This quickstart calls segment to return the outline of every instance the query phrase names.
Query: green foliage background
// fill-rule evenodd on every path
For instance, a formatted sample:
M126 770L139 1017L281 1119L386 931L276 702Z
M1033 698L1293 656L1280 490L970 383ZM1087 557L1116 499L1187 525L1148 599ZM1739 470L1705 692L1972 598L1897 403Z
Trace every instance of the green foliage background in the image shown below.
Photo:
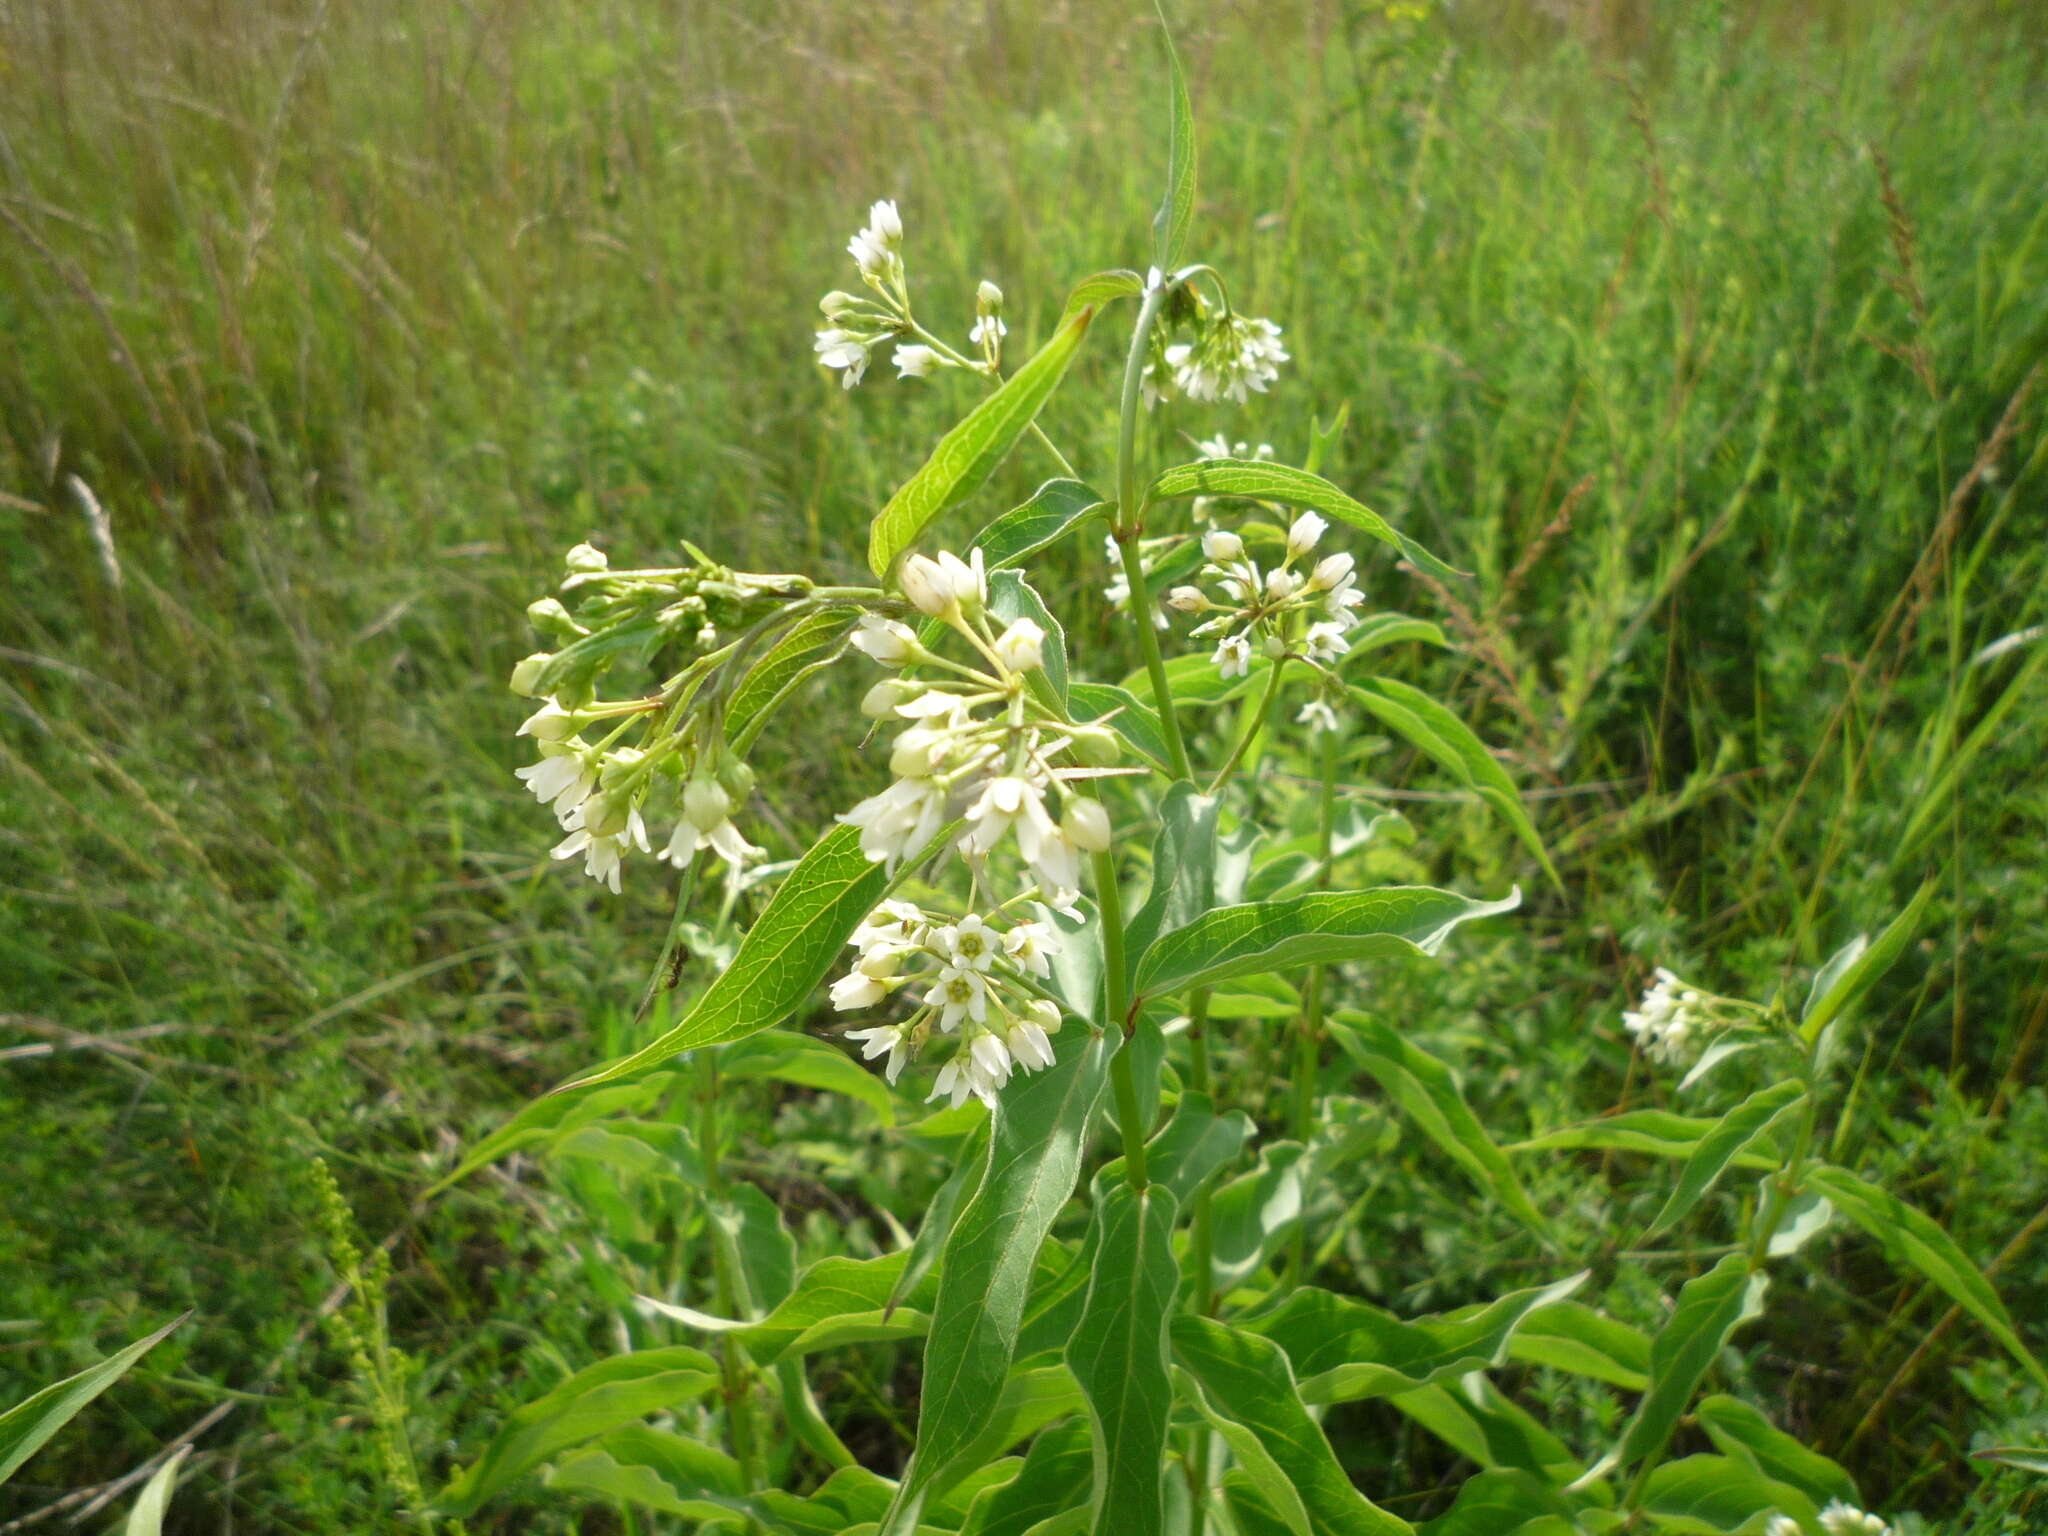
M22 1512L127 1468L220 1402L235 1404L179 1498L261 1529L344 1529L377 1477L336 1358L307 1320L329 1290L306 1159L329 1157L372 1240L394 1235L394 1326L418 1359L422 1456L470 1453L495 1412L614 1347L562 1205L529 1167L419 1202L458 1149L567 1071L615 1051L667 919L668 892L644 865L617 902L545 861L549 828L517 791L506 671L529 646L520 611L577 538L648 552L687 536L758 568L858 572L866 520L966 401L951 383L841 391L807 360L814 297L847 279L840 247L871 197L901 200L922 310L967 322L977 276L1004 284L1015 342L1042 340L1072 277L1142 256L1158 178L1156 28L1136 7L599 1L577 7L27 0L0 10L0 1314L0 1402L70 1371L190 1305L201 1314L7 1488ZM1946 1221L2028 1323L2047 1306L2048 1098L2034 1085L2048 998L2041 663L2048 641L1984 648L2043 623L2048 292L2040 15L2029 6L1463 6L1418 20L1360 0L1205 7L1177 20L1203 135L1197 255L1224 266L1244 307L1281 322L1296 360L1270 400L1172 423L1304 453L1301 421L1351 408L1324 472L1477 577L1445 597L1372 561L1374 599L1436 618L1472 645L1442 676L1527 788L1566 883L1443 970L1391 977L1385 1007L1454 1068L1502 1140L1668 1093L1634 1069L1616 1015L1654 963L1760 998L1939 880L1927 935L1864 1013L1856 1093L1836 1149ZM1951 1325L1858 1434L1940 1306L1842 1234L1723 1372L1875 1490L1971 1529L2029 1529L2024 1478L1970 1467L1972 1439L2039 1440L2048 1409L1971 1327ZM1329 1282L1407 1311L1478 1300L1553 1272L1526 1234L1391 1130L1342 1187L1359 1211L1322 1255ZM843 1101L753 1087L744 1172L790 1212L805 1255L887 1242L884 1208L912 1223L944 1168ZM1625 1156L1535 1165L1531 1185L1611 1297L1650 1308L1711 1256L1626 1250L1665 1188ZM755 760L778 853L876 779L847 736L769 739ZM1448 795L1402 804L1421 835L1395 871L1490 891L1530 869L1483 812ZM1450 1464L1397 1416L1364 1404L1331 1417L1338 1447L1375 1485L1429 1489ZM1113 347L1086 355L1049 419L1102 475ZM888 1467L912 1389L849 1362L850 1444ZM1021 453L977 506L1020 501L1046 467ZM1351 776L1404 782L1405 760L1363 737ZM109 514L119 586L96 549L72 476ZM1250 1031L1235 1070L1284 1077L1284 1052ZM1537 1373L1554 1415L1601 1412Z

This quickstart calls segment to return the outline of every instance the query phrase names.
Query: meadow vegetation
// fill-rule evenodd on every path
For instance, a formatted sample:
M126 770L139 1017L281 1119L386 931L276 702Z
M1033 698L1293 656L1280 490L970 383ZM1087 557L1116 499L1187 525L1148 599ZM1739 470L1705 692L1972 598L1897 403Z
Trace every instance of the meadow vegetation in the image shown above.
M21 0L0 8L0 1340L3 1404L194 1308L196 1315L0 1492L6 1519L113 1518L86 1498L204 1420L168 1529L365 1530L394 1496L372 1423L399 1410L431 1486L474 1458L502 1414L620 1345L623 1267L680 1261L573 1160L515 1159L429 1195L469 1147L540 1091L645 1038L633 1012L668 931L673 889L644 863L617 899L555 864L518 783L508 670L531 646L523 611L578 539L651 556L690 538L749 568L856 576L867 522L972 397L962 380L842 391L809 357L813 308L870 198L899 201L934 294L1000 279L1019 358L1051 332L1069 283L1109 259L1143 268L1161 169L1157 22L1105 2L880 7L599 0L579 7ZM1344 782L1413 827L1372 855L1377 877L1528 895L1437 967L1390 967L1373 1007L1449 1068L1497 1141L1513 1144L1622 1107L1676 1106L1619 1023L1660 963L1732 997L1804 997L1810 971L1931 887L1913 945L1858 1008L1830 1154L1936 1215L1993 1278L2035 1350L2048 1297L2043 675L2048 649L2048 213L2040 19L2025 5L1406 6L1225 4L1175 18L1202 129L1198 253L1284 328L1294 360L1271 395L1176 422L1306 456L1305 420L1349 414L1320 471L1474 577L1424 584L1375 562L1372 599L1439 622L1458 649L1415 664L1502 755L1562 877L1556 888L1499 820L1393 737L1363 734L1344 750ZM1850 1469L1867 1495L1953 1532L2031 1531L2048 1518L2037 1476L1969 1453L2048 1437L2045 1395L1972 1320L1838 1223L1716 1366L1717 1380ZM1375 1104L1312 1272L1406 1316L1460 1306L1585 1265L1614 1315L1653 1329L1671 1291L1722 1251L1695 1231L1636 1246L1668 1188L1653 1160L1613 1150L1517 1159L1569 1265ZM726 1085L726 1170L780 1207L802 1258L893 1249L946 1180L948 1145L904 1130L917 1114L760 1077ZM879 775L856 748L786 720L757 746L754 835L782 859ZM1353 1477L1419 1522L1464 1464L1400 1413L1371 1401L1333 1409L1327 1431ZM899 1345L832 1356L833 1430L870 1466L901 1467L918 1353ZM337 1209L316 1157L388 1268L392 1357L370 1361L319 1317L379 1328L336 1288ZM1109 475L1116 347L1099 347L1044 418L1086 477ZM1287 1044L1248 1024L1218 1061L1261 1126L1288 1118ZM647 1529L529 1480L472 1529ZM1556 1431L1613 1429L1616 1394L1532 1365L1514 1383ZM962 525L1024 500L1049 468L1024 445ZM1111 576L1091 538L1054 566L1085 591ZM1124 654L1101 604L1075 652ZM841 667L814 686L847 709L870 678ZM1322 1087L1377 1098L1338 1056ZM706 933L684 991L720 963Z

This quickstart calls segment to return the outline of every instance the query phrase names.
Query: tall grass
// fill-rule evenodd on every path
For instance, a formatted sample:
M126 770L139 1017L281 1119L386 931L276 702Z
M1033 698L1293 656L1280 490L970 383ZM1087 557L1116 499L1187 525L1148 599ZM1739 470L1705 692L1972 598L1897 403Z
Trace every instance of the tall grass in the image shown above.
M507 1190L411 1222L425 1161L584 1058L655 947L666 897L644 878L617 904L545 866L545 836L514 791L505 672L526 646L519 609L576 538L647 551L700 535L759 563L854 562L856 530L961 400L882 385L844 396L807 361L809 310L867 198L902 200L924 304L966 322L973 279L997 276L1025 340L1105 250L1136 262L1156 169L1155 29L1137 7L602 1L576 7L13 0L0 33L0 1010L25 1052L0 1063L0 1210L20 1243L0 1312L36 1324L0 1361L0 1399L172 1308L199 1301L211 1320L156 1382L127 1391L127 1428L35 1464L47 1488L107 1476L283 1359L214 1472L256 1516L320 1527L339 1505L302 1459L329 1436L318 1353L290 1346L323 1289L302 1160L327 1150L373 1224L399 1229L414 1344L449 1365L439 1400L491 1397L490 1351L463 1331L575 1333L563 1261L536 1253ZM2048 302L2041 37L2026 8L1456 8L1417 26L1351 1L1214 7L1183 23L1203 131L1202 240L1289 331L1291 400L1352 415L1329 472L1477 575L1455 592L1380 573L1375 596L1457 627L1469 692L1537 795L1572 887L1492 980L1491 1039L1459 1043L1509 1114L1543 1123L1641 1094L1609 1020L1643 966L1682 955L1703 978L1766 991L1937 877L1944 924L1887 998L1848 1134L1880 1140L1987 1258L2048 1198L2031 1072L2047 1012L2041 706L2043 623ZM1876 1290L1849 1244L1825 1306L1753 1368L1781 1384L1788 1419L1908 1495L1956 1503L1968 1433L2026 1406L1962 1332L1908 1372L1898 1319L1937 1313L1911 1291ZM842 798L862 767L790 741L762 774L772 817ZM1516 852L1452 808L1414 818L1507 873ZM2023 1245L2000 1276L2022 1317L2048 1299L2048 1264ZM1989 1408L1935 1385L1958 1358ZM1375 1277L1389 1295L1434 1283L1421 1265ZM1101 474L1100 426L1062 426ZM1259 438L1259 409L1199 428Z

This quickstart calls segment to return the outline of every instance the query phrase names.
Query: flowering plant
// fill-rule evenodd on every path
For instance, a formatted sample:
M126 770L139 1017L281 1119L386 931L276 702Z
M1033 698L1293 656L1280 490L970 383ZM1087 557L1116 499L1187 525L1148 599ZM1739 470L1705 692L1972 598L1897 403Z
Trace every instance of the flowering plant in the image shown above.
M1706 1398L1696 1412L1716 1455L1667 1456L1721 1345L1762 1306L1769 1270L1839 1213L1872 1230L1903 1223L1922 1267L2040 1373L1983 1281L1929 1221L1812 1154L1835 1021L1899 950L1919 910L1823 969L1805 1013L1718 998L1664 971L1625 1027L1657 1066L1690 1065L1685 1088L1736 1053L1767 1048L1787 1070L1719 1117L1622 1117L1528 1141L1514 1151L1623 1147L1683 1161L1656 1232L1687 1216L1737 1166L1766 1173L1725 1258L1687 1281L1654 1338L1576 1302L1587 1270L1444 1316L1408 1321L1318 1285L1311 1229L1330 1175L1359 1153L1354 1100L1324 1090L1331 1045L1496 1204L1554 1250L1553 1228L1448 1072L1392 1022L1352 1004L1376 963L1439 953L1459 925L1516 908L1518 888L1488 900L1424 886L1345 886L1384 817L1341 825L1341 745L1369 719L1450 772L1556 878L1511 779L1449 708L1364 660L1444 636L1428 621L1370 609L1359 556L1376 543L1440 580L1456 571L1317 472L1335 432L1316 432L1304 467L1217 435L1189 461L1139 473L1142 412L1248 400L1289 361L1278 325L1239 313L1214 268L1183 260L1194 207L1192 116L1176 62L1168 181L1149 271L1107 270L1077 284L1039 349L1007 375L1004 293L981 281L962 351L913 313L902 210L879 200L848 247L867 295L826 294L814 355L852 390L885 345L901 380L965 372L989 389L873 519L867 586L734 570L686 544L687 564L620 570L588 543L570 550L561 594L528 610L547 646L514 670L539 758L518 774L566 833L553 850L616 892L643 855L680 869L679 936L700 868L724 869L728 917L740 887L780 878L767 902L691 1007L655 1038L579 1077L470 1155L456 1177L510 1148L616 1125L698 1172L686 1183L709 1238L714 1312L699 1309L685 1268L633 1300L635 1327L683 1326L712 1346L654 1344L582 1371L521 1413L439 1502L460 1515L551 1456L554 1481L721 1526L782 1531L1407 1532L1413 1527L1350 1483L1321 1424L1329 1404L1382 1397L1480 1465L1431 1530L1880 1532L1845 1475L1734 1398ZM773 1202L723 1178L717 1108L721 1072L840 1086L886 1108L904 1078L942 1107L923 1128L958 1160L913 1240L873 1259L823 1258L800 1274ZM887 771L787 866L770 865L748 834L752 744L814 674L843 662L873 669L858 711ZM814 1401L806 1361L829 1347L925 1338L916 1449L894 1478L859 1463ZM1109 488L1092 489L1037 421L1088 337L1117 305L1134 306ZM1294 1050L1287 1135L1264 1141L1213 1066L1213 1017L1245 993L1281 1001ZM1028 575L1036 556L1100 527L1116 577L1104 592L1140 665L1119 681L1084 676L1065 618ZM1613 1441L1580 1459L1489 1381L1510 1358L1554 1366L1642 1394ZM1027 439L1060 473L953 548L923 549ZM690 1073L702 1096L697 1134L638 1115ZM825 985L842 1045L775 1031ZM1085 1176L1088 1216L1078 1237L1054 1231ZM657 1409L685 1416L694 1435L631 1423ZM1307 761L1308 773L1253 776L1251 764ZM1110 1155L1089 1167L1097 1127L1114 1131Z

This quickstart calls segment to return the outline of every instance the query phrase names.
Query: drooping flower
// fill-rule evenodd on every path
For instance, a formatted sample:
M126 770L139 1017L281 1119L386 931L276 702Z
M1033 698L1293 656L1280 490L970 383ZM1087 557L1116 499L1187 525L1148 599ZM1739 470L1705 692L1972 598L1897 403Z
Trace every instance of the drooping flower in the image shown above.
M592 754L581 742L572 739L563 741L543 741L541 761L516 770L514 775L522 780L540 803L550 804L558 819L564 822L597 788L598 772Z
M1220 318L1191 342L1177 343L1166 348L1163 359L1172 371L1174 385L1191 400L1210 403L1225 398L1242 405L1250 392L1263 392L1278 376L1278 365L1289 360L1280 342L1281 330L1269 320L1230 314Z
M596 824L606 830L594 830L587 817L592 801L585 801L563 822L571 834L551 851L553 859L564 860L580 852L585 855L585 873L617 894L622 890L621 868L624 854L633 847L645 853L650 847L638 807L628 809L620 816L613 816L607 807L599 812L603 819Z
M911 1055L912 1047L908 1029L899 1023L849 1031L843 1037L848 1040L864 1042L863 1058L870 1060L886 1054L885 1077L892 1085L897 1082Z
M1646 1057L1667 1065L1689 1060L1709 1019L1699 1006L1704 996L1664 967L1656 970L1654 984L1644 995L1637 1009L1623 1013L1623 1024L1636 1039Z
M998 659L1014 673L1042 668L1044 662L1043 644L1046 638L1045 629L1028 617L1020 617L1012 622L998 638L993 648Z
M922 378L928 376L941 362L939 354L930 347L922 344L900 344L895 348L892 360L898 371L898 378Z
M1247 675L1251 653L1249 642L1243 634L1225 636L1218 644L1212 658L1221 677L1228 679Z
M930 778L899 778L885 790L867 798L836 819L860 829L862 853L873 862L884 863L892 870L906 855L925 846L945 823L948 796L944 787Z
M1312 735L1326 733L1338 733L1341 729L1340 719L1333 707L1326 700L1314 699L1306 702L1296 717L1297 722L1308 727Z
M919 658L923 652L916 633L903 623L872 614L865 614L851 636L851 645L885 666L901 667Z
M1862 1511L1836 1498L1820 1511L1819 1519L1823 1530L1829 1536L1889 1536L1890 1527L1882 1518L1875 1514Z
M841 371L842 388L850 390L862 382L870 357L870 351L878 337L869 336L834 326L817 330L814 346L818 362L825 367Z

